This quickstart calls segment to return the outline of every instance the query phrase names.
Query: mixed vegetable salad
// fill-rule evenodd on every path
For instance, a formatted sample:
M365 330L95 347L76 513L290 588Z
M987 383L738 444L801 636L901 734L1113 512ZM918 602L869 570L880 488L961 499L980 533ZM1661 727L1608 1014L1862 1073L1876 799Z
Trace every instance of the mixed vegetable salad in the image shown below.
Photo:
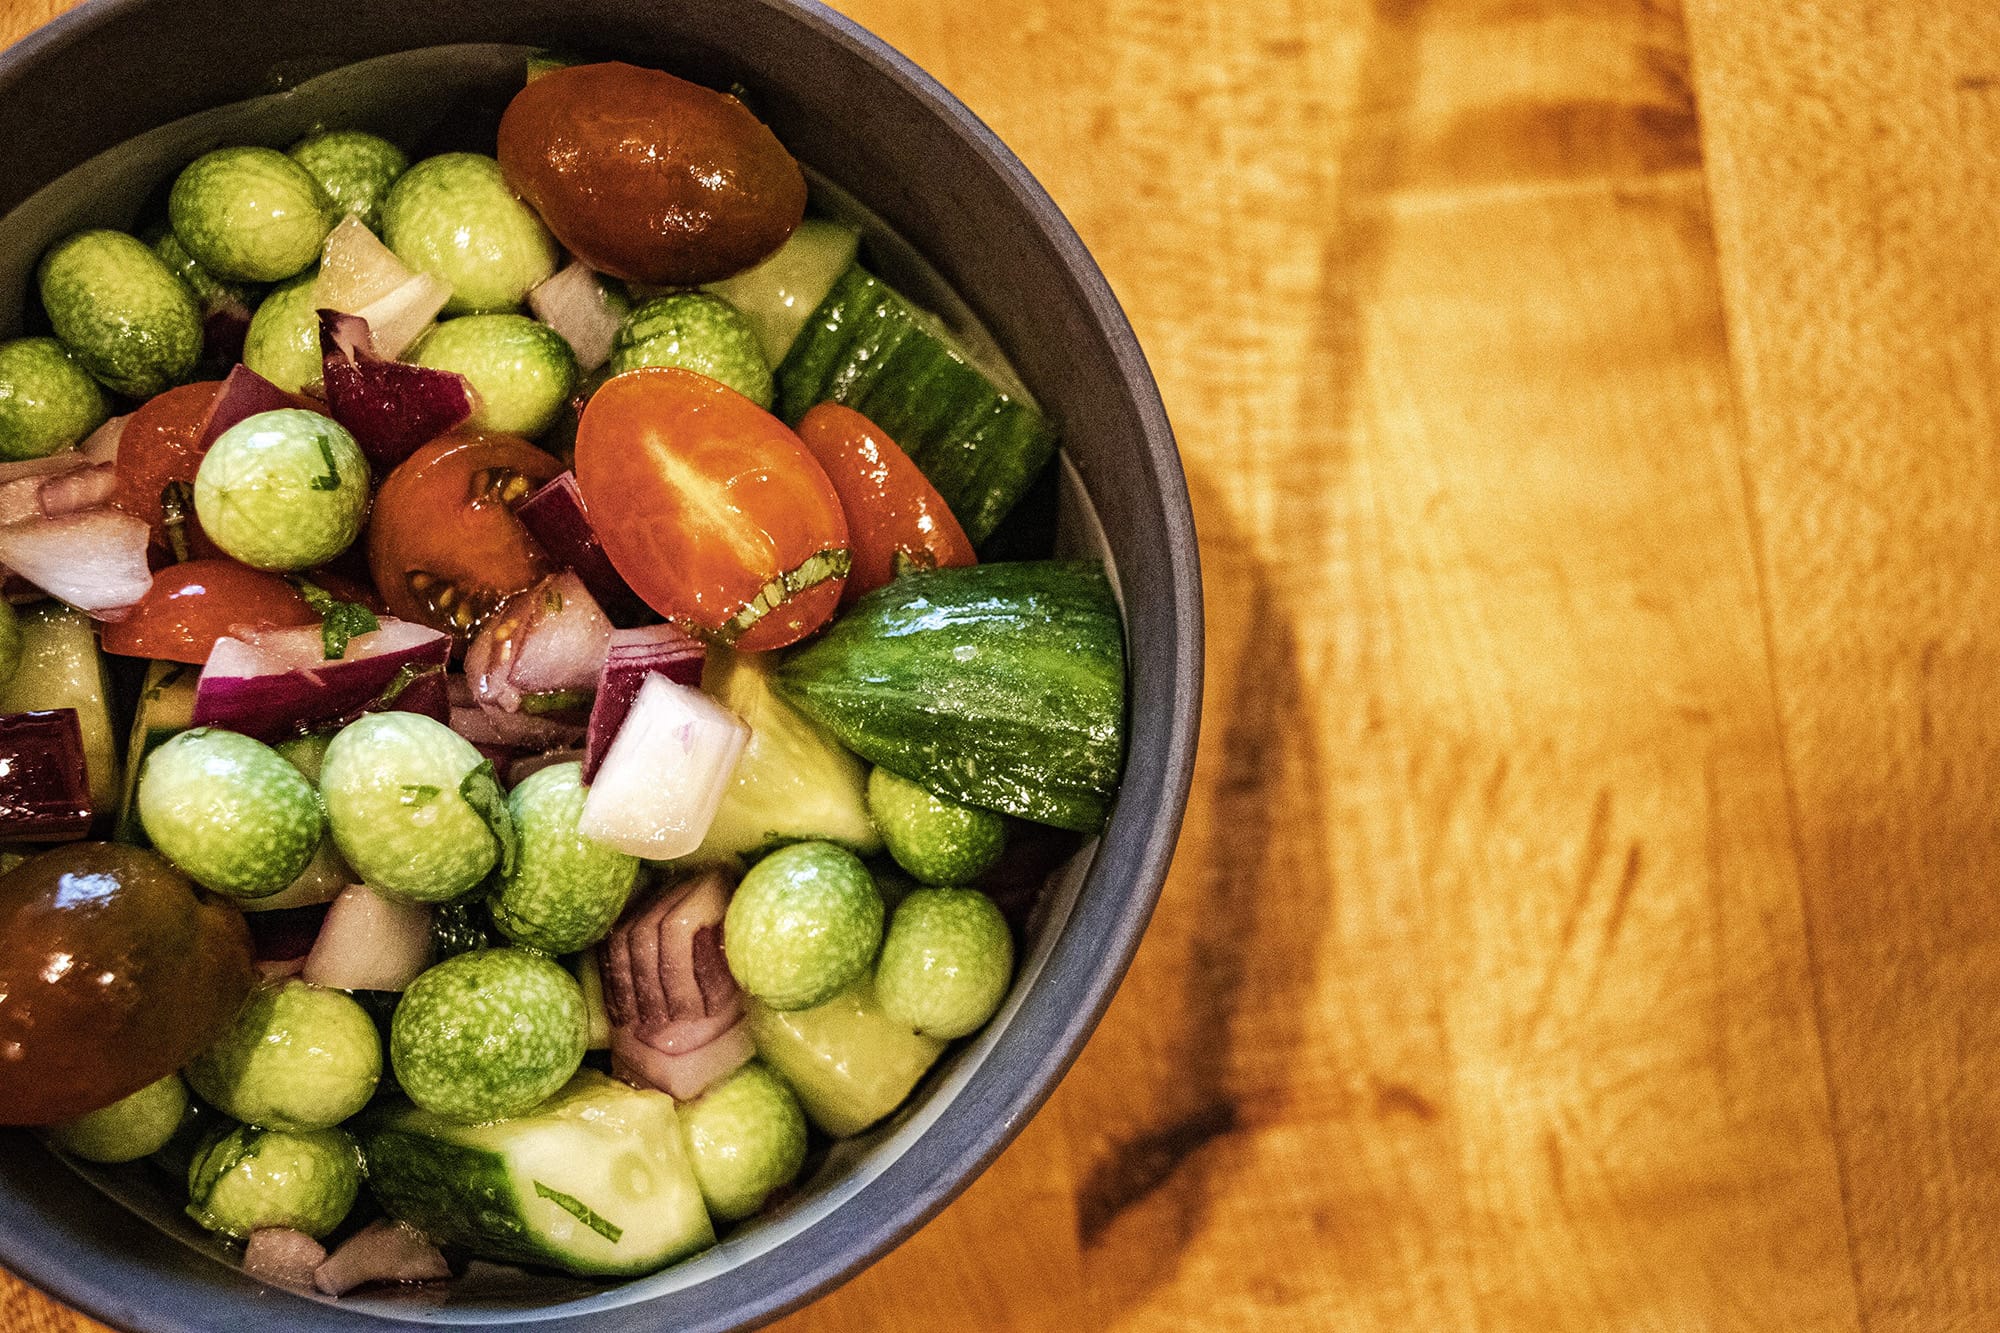
M150 233L86 231L52 247L37 274L47 331L0 347L0 1123L39 1126L59 1149L97 1163L148 1161L186 1186L187 1212L265 1279L337 1294L369 1282L442 1280L470 1256L609 1277L657 1270L780 1200L824 1146L890 1116L951 1042L980 1030L1008 992L1024 912L1047 872L1105 820L1122 765L1125 673L1119 613L1103 568L1087 561L980 562L978 553L1054 455L1052 429L1002 366L984 364L862 264L855 230L812 216L800 167L739 99L636 66L537 59L499 124L496 152L408 157L374 134L330 128L283 151L224 145L185 165Z

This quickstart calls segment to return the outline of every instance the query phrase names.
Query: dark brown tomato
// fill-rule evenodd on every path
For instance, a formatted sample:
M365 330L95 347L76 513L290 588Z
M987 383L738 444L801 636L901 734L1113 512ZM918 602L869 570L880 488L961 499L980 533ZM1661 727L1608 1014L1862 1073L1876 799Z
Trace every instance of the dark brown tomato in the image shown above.
M774 135L737 99L655 70L618 62L571 67L536 78L512 99L499 128L498 157L508 184L534 206L563 245L592 267L627 280L666 285L693 285L717 280L752 266L780 247L803 217L807 193L802 171Z
M234 907L199 894L188 879L151 851L103 843L75 843L44 852L0 876L0 1096L0 1124L44 1125L75 1117L114 1102L177 1069L212 1041L248 995L254 982L251 947L244 919Z

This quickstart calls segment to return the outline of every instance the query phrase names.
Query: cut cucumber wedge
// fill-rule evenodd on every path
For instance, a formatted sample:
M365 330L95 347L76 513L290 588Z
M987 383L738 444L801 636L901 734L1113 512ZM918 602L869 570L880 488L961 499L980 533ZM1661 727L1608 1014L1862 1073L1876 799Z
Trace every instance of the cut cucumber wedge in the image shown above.
M807 322L843 274L855 263L859 244L859 232L844 224L818 219L804 220L780 249L754 267L705 288L733 305L752 325L771 367L781 364Z
M583 1276L623 1276L645 1274L715 1243L715 1234L685 1150L673 1101L663 1093L638 1090L587 1069L535 1111L523 1117L478 1125L455 1124L406 1104L364 1116L360 1135L369 1166L369 1184L384 1210L441 1243L460 1245L481 1257L554 1267Z
M789 842L816 840L834 842L864 857L879 853L884 845L871 817L866 798L867 766L831 735L777 696L771 685L772 655L710 648L704 671L702 687L750 727L750 735L712 824L691 860L707 862L735 855L753 856Z
M887 1017L874 997L872 983L865 981L830 1000L809 1009L779 1012L752 998L747 1003L748 1022L759 1055L792 1086L812 1123L833 1137L848 1137L862 1132L894 1111L947 1047L944 1041L921 1035Z
M199 667L167 661L153 661L148 665L126 749L126 765L114 840L141 847L149 845L137 814L136 797L138 778L146 757L165 740L191 727Z
M72 708L78 712L92 804L100 820L114 813L121 789L118 747L109 712L106 668L88 615L57 603L46 603L20 613L23 646L20 667L0 693L0 714Z
M807 322L776 373L779 414L793 424L820 401L837 401L860 412L882 429L918 464L976 545L990 535L1053 457L1056 433L1033 404L1001 388L969 358L936 318L916 307L857 264L843 274Z

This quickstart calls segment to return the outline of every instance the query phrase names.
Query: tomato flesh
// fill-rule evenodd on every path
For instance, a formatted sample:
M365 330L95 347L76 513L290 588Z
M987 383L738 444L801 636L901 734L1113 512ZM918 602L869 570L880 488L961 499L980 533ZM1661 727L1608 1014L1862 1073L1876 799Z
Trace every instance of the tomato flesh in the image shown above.
M906 453L867 417L841 404L830 402L813 407L800 421L796 433L822 467L839 496L848 527L853 561L841 602L844 606L895 578L899 565L924 569L969 566L978 563L972 545L944 500Z
M122 620L102 626L102 646L107 653L204 665L216 640L239 628L280 628L316 624L319 619L296 589L280 575L252 569L227 559L198 559L167 567L155 575L150 589Z
M161 393L142 405L126 424L120 439L114 468L117 484L111 503L115 508L149 523L154 548L163 553L172 549L165 498L169 485L181 482L186 488L183 532L191 550L199 543L202 554L220 554L200 533L192 508L191 489L203 455L198 447L223 382L207 381L180 386Z
M614 377L591 398L578 427L576 478L594 529L618 573L653 610L708 639L748 650L774 649L796 642L822 625L837 607L849 564L848 533L837 493L814 457L780 421L731 389L685 369L645 368Z
M558 460L517 436L461 428L427 444L393 470L378 490L367 538L370 571L389 614L451 632L462 647L505 599L556 571L556 565L521 524L511 508L564 470Z

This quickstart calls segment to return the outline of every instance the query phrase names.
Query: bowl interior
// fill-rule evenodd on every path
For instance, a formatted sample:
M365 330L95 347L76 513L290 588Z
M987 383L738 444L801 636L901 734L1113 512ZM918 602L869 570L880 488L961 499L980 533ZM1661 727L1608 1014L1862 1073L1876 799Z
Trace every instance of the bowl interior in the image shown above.
M1141 589L1130 607L1134 764L1107 835L1111 858L1088 845L1053 877L1041 898L1014 988L994 1022L939 1063L899 1114L863 1137L833 1146L793 1198L699 1257L646 1279L610 1286L479 1264L467 1281L417 1295L362 1296L308 1307L242 1279L226 1252L184 1218L166 1180L142 1167L83 1170L55 1160L23 1135L0 1136L0 1260L103 1319L135 1328L264 1328L282 1300L288 1327L336 1328L414 1322L474 1325L590 1319L590 1328L656 1327L665 1313L681 1328L725 1328L781 1310L870 1259L945 1202L1010 1138L1073 1057L1129 957L1164 872L1184 798L1199 688L1199 603L1184 491L1152 390L1135 346L1111 348L1135 404L1104 402L1023 363L1075 451L1065 455L1043 507L1060 511L1054 527L1063 549L1102 556L1118 581L1116 554L1152 556L1167 568L1164 588ZM0 218L0 334L19 328L37 257L54 240L82 226L130 227L188 159L221 143L287 144L319 124L372 128L418 152L464 147L490 152L493 119L519 84L527 46L485 43L419 47L282 79L284 90L160 124L71 168ZM817 159L806 142L826 130L790 129L798 93L778 90L769 117L808 167L817 207L863 227L867 262L998 362L997 343L948 281L858 196L886 209L924 226L923 210L937 208L918 182L882 183L851 155ZM1035 311L996 307L990 284L980 312L1003 323L997 342L1051 368L1061 353L1022 342L1022 329L1047 332ZM757 102L755 69L716 63L712 48L693 40L682 63L642 48L633 56L720 85L740 70ZM1064 297L1057 336L1095 321L1129 340L1129 330L1101 289ZM1112 421L1125 426L1153 475L1116 461ZM59 1183L79 1170L130 1212ZM950 226L927 247L950 267ZM7 85L0 70L0 128L5 124ZM814 165L842 171L842 189Z

